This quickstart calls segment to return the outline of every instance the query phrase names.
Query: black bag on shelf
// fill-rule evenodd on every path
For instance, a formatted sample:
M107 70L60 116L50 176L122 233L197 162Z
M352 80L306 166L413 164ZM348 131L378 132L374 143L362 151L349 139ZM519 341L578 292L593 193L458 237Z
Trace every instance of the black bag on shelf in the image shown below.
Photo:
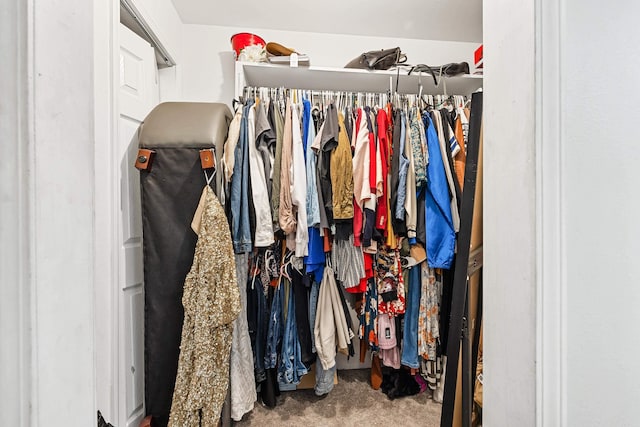
M436 76L443 77L450 77L462 74L469 74L470 72L469 64L466 62L461 62L459 63L451 63L439 66L430 66L423 64L416 65L411 68L408 74L423 72L429 74L433 77L436 87L438 83Z
M374 70L387 70L396 65L405 63L407 59L406 55L402 53L400 47L386 49L366 52L355 58L346 65L345 68L365 69Z

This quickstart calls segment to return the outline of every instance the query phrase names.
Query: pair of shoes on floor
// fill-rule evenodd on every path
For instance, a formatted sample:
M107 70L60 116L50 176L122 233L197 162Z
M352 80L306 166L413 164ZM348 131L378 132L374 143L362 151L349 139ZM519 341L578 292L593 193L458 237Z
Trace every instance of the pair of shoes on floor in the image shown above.
M421 386L411 374L405 369L386 371L383 375L383 379L381 389L386 396L391 400L400 397L415 395L421 392Z

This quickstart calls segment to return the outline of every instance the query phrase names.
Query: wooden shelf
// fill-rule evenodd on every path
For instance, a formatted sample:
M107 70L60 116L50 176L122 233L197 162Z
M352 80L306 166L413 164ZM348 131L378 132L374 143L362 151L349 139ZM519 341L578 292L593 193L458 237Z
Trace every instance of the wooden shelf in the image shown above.
M353 69L322 67L291 67L282 65L236 62L236 95L240 93L245 86L258 87L285 87L294 89L323 90L380 93L389 91L390 79L395 88L396 83L397 71L373 71ZM446 93L452 95L469 95L482 87L483 81L482 76L474 75L464 75L453 77L443 78L436 87L431 76L423 73L420 78L418 74L407 75L408 70L402 69L399 72L398 92L403 94L410 93L417 93L421 81L424 94L444 94L446 89Z

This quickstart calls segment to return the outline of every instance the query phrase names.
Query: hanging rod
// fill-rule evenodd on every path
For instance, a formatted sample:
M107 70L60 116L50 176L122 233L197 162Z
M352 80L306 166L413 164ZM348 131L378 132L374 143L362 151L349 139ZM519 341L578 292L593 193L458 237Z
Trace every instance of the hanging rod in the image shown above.
M135 20L142 31L147 37L154 48L160 55L167 66L171 67L176 65L176 62L166 49L154 32L145 20L142 15L131 1L132 0L120 0L120 4Z
M443 103L453 101L457 106L460 101L463 105L469 100L469 96L453 94L448 95L440 94L424 94L420 95L411 93L403 94L395 92L377 92L330 90L300 89L286 87L254 86L244 86L241 93L244 98L253 91L257 95L264 91L268 92L277 91L287 92L298 91L302 94L308 94L312 96L327 97L329 98L343 96L351 97L368 96L378 97L383 96L395 100L417 102L418 99L437 99L438 106L445 104Z

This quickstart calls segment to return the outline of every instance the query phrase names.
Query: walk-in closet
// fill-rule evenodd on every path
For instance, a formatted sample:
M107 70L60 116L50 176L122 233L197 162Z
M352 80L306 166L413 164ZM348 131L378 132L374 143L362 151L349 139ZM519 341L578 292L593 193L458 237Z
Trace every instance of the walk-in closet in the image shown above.
M203 0L99 0L56 2L5 0L0 20L3 71L0 75L0 283L0 426L137 427L398 425L403 426L588 426L637 424L632 397L640 395L636 343L626 327L638 323L637 261L638 203L634 189L638 153L633 139L638 65L635 3L599 5L573 0L451 0L294 3L283 0L223 3Z
M367 411L387 422L403 415L402 399L411 399L413 418L404 425L482 425L482 139L483 69L482 43L386 38L389 49L369 49L346 56L350 49L335 51L329 64L319 63L328 45L299 39L291 32L266 31L285 39L265 41L260 35L235 28L201 28L217 46L227 43L214 65L192 59L199 69L181 70L220 88L218 99L200 95L198 99L161 102L141 119L134 134L123 140L137 171L128 175L132 221L142 221L134 244L142 251L144 281L124 293L140 296L130 310L143 310L143 335L133 344L144 353L144 375L142 422L164 425L263 425L266 408L277 425L298 425L306 421L289 406L312 396L319 411L350 386L354 401L338 401L337 413L314 421L323 425L349 424ZM159 74L180 73L180 67L141 18L134 3L122 1L123 36L151 40ZM122 46L124 86L136 71L130 48ZM205 70L232 67L232 81L219 81ZM376 412L384 401L399 409ZM357 402L360 394L374 398L366 404ZM476 30L482 29L479 15L475 17ZM131 98L130 91L123 90L123 100ZM157 82L160 95L167 83ZM451 30L454 37L470 37ZM374 42L361 37L358 44Z

